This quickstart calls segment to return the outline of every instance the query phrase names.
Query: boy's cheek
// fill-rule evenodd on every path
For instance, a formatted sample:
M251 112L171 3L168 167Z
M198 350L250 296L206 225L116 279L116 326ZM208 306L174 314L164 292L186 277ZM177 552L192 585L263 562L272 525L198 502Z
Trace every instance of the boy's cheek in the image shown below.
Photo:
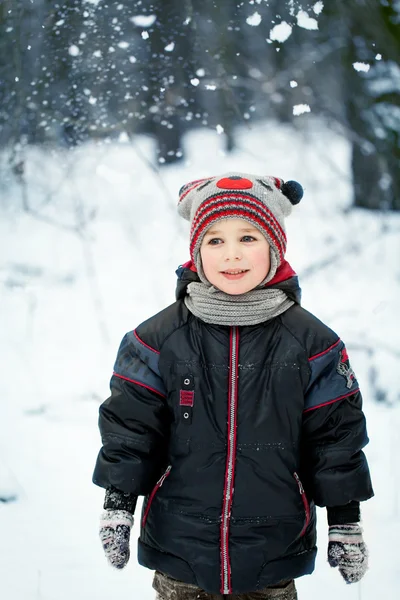
M206 251L201 253L202 266L205 273L208 271L210 273L216 270L216 262L215 257L211 257Z

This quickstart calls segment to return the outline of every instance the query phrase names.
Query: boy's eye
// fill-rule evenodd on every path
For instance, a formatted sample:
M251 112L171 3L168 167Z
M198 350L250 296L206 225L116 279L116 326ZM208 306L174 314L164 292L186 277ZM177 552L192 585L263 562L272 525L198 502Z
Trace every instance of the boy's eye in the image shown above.
M240 241L247 243L254 241L256 241L256 238L250 235L245 235L244 237L243 235ZM211 238L208 242L208 244L213 245L218 245L223 242L221 239L222 238Z

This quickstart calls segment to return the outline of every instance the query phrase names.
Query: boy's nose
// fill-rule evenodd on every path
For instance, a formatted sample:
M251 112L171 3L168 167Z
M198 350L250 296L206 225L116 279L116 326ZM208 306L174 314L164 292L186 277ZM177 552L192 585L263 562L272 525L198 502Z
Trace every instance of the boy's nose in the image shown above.
M225 261L234 260L240 260L242 257L242 253L240 247L235 245L226 245L225 250Z

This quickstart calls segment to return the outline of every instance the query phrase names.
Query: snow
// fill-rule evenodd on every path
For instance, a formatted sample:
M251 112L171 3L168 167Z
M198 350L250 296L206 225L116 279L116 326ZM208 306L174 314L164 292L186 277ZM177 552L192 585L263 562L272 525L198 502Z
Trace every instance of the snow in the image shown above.
M258 26L262 22L262 18L260 14L257 11L247 18L246 19L246 23L251 26Z
M68 50L68 53L72 56L78 56L80 53L79 47L75 45L71 45Z
M145 28L150 27L155 23L156 19L156 15L137 15L130 18L130 19L132 23L139 27Z
M356 71L361 72L368 72L370 68L370 65L366 63L360 62L354 62L353 65L353 67Z
M314 4L313 9L314 13L318 15L322 12L324 5L322 1L318 1Z
M290 36L292 32L292 27L287 22L283 21L275 26L270 30L269 39L274 41L283 42L287 40Z
M310 106L307 104L298 104L293 106L293 114L294 116L298 116L307 112L311 112Z
M98 405L108 394L108 385L119 342L124 334L174 300L175 268L188 259L188 224L176 216L177 191L185 181L234 170L268 174L302 182L306 195L287 220L288 260L298 273L303 291L303 305L336 330L346 342L353 367L363 390L370 442L365 451L370 463L376 497L362 505L363 525L370 554L370 569L361 583L348 586L326 560L327 529L325 513L319 509L317 569L312 576L298 579L299 600L312 600L324 596L324 600L376 600L384 591L387 598L396 598L399 586L398 549L400 514L398 453L400 418L398 307L400 303L400 215L348 209L351 203L350 148L347 141L328 130L310 114L304 133L266 122L240 129L237 136L238 150L225 155L222 140L215 130L191 132L184 141L188 159L155 173L153 166L154 140L137 136L130 142L103 144L93 142L71 150L30 148L27 153L27 199L32 212L21 212L21 187L8 176L0 181L0 308L1 406L0 497L17 496L12 502L0 502L0 520L3 542L0 546L0 597L9 600L107 600L124 597L153 600L152 573L136 564L137 515L132 535L132 555L128 567L120 573L107 565L97 536L104 492L90 482L100 440L97 428ZM387 399L377 404L375 397Z
M307 12L300 10L297 15L297 25L305 29L312 30L317 30L318 28L318 24L317 20L309 16Z

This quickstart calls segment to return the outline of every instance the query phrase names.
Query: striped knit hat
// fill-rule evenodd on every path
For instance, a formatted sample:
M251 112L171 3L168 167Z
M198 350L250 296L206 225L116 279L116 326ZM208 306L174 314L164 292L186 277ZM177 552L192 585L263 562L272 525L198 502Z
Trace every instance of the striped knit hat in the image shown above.
M191 222L190 239L190 251L192 262L196 267L201 280L207 283L201 264L200 249L203 238L208 228L217 221L228 218L240 218L248 221L260 230L270 244L271 262L270 270L264 283L271 280L284 259L287 243L284 222L284 218L291 213L292 205L299 203L303 195L303 189L301 185L293 180L285 182L280 178L269 176L232 172L224 175L197 180L184 185L180 190L179 195L178 213L185 219Z

